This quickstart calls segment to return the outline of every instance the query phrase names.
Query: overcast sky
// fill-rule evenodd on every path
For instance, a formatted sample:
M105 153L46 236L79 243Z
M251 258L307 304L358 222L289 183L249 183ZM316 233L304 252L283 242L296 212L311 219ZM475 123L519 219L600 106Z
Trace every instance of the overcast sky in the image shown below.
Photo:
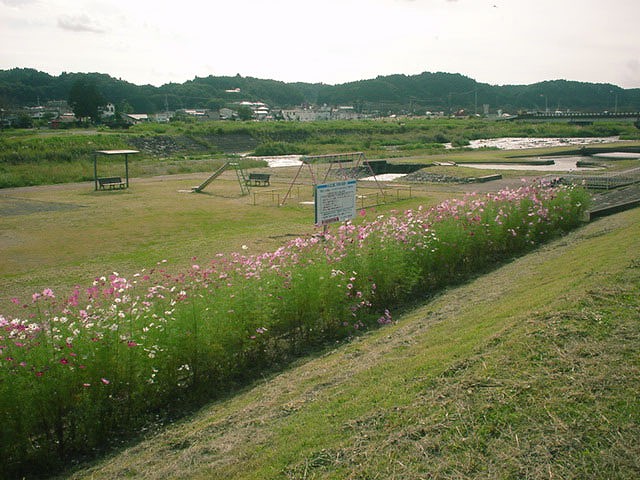
M417 74L425 71L459 73L492 85L525 84L558 79L614 84L626 88L640 88L640 0L199 0L0 0L0 70L26 66L57 75L63 72L101 72L137 84L161 85L206 76L241 75L273 80L335 84L393 74Z

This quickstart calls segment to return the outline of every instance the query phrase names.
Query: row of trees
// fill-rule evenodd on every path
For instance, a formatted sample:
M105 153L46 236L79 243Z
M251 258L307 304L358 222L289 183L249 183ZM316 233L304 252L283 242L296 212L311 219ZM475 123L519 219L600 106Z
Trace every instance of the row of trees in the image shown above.
M338 85L291 83L245 77L199 77L181 84L168 84L157 87L150 85L139 86L102 74L64 73L56 77L31 69L13 69L0 72L0 108L19 107L45 101L69 98L76 106L83 117L95 115L94 106L105 98L117 105L130 105L131 111L149 113L187 108L202 108L217 109L239 100L261 101L273 106L285 108L303 104L352 105L360 112L399 113L423 113L427 110L453 112L461 109L481 113L485 104L489 104L492 111L500 109L511 112L552 109L595 112L604 111L640 111L640 89L625 89L609 84L598 84L558 80L526 85L491 86L458 74L424 72L418 75L392 75Z

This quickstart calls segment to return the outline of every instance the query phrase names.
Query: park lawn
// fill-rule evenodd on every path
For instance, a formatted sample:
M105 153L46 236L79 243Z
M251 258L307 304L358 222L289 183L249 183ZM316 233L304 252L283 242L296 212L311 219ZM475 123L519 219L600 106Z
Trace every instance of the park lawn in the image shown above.
M183 193L207 178L206 174L178 175L147 178L132 178L129 190L94 191L93 182L0 190L0 258L0 303L11 308L10 299L16 297L23 301L44 288L51 288L57 293L68 294L75 285L89 286L94 278L115 272L128 277L145 269L157 268L158 262L168 271L183 271L194 263L194 256L199 263L211 260L219 253L246 251L251 254L273 251L294 238L315 233L313 205L300 205L299 200L311 200L312 187L308 184L294 190L294 197L281 207L276 204L284 198L293 177L286 174L277 174L270 188L253 188L250 195L242 196L234 171L227 171L201 194ZM413 198L373 208L371 212L409 208L419 204L433 205L452 193L426 193L423 189L412 187ZM10 313L6 307L2 313Z
M636 399L640 386L640 339L638 327L640 304L640 208L592 223L465 284L447 290L426 304L411 306L391 324L305 360L207 408L108 459L75 473L71 478L191 478L195 479L332 478L637 478L640 473L640 410Z

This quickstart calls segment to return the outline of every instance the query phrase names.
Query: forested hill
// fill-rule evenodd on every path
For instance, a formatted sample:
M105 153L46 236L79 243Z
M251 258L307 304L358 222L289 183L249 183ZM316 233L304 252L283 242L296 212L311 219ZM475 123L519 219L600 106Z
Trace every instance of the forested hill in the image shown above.
M71 86L80 79L94 81L104 98L117 105L129 105L132 111L149 113L184 108L208 108L215 109L243 100L264 102L272 107L289 107L304 104L350 105L363 112L391 113L436 111L453 112L463 109L471 113L482 113L484 104L488 104L493 112L499 109L510 112L537 110L606 111L640 111L640 89L626 89L610 84L599 84L560 80L548 81L527 85L510 85L498 86L481 83L460 74L426 72L416 75L393 75L336 85L283 82L242 76L224 77L198 77L180 84L170 83L157 87L150 85L137 85L99 73L63 73L56 77L33 69L0 70L0 108L8 109L43 104L48 101L68 99Z

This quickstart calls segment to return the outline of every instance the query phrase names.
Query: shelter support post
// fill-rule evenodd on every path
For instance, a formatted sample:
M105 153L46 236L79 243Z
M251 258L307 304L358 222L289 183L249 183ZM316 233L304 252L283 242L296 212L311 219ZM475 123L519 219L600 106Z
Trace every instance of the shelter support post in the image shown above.
M129 188L129 170L128 159L128 155L129 154L125 153L125 171L126 183L126 187Z
M94 162L94 183L95 191L99 190L98 189L98 185L97 168L97 154L94 154L93 158Z

